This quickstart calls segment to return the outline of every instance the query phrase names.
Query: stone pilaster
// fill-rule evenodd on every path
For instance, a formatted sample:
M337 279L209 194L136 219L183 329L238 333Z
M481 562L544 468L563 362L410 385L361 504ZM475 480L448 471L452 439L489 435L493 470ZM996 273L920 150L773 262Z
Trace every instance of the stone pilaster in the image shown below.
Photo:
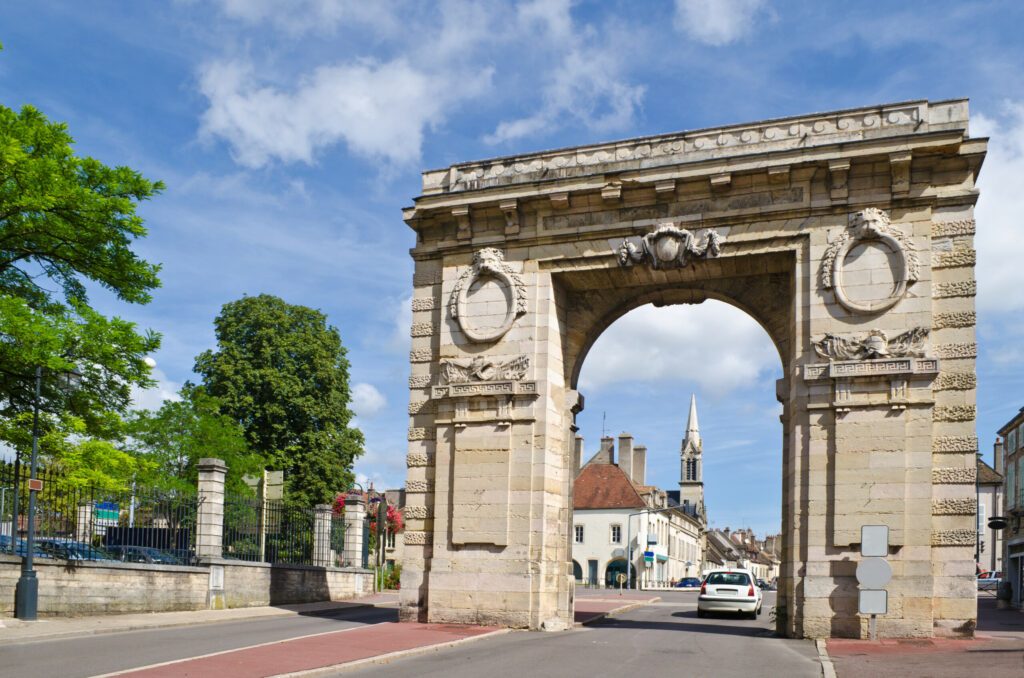
M221 558L223 554L224 492L224 484L227 467L224 461L214 458L201 458L198 463L198 504L196 551L199 560Z

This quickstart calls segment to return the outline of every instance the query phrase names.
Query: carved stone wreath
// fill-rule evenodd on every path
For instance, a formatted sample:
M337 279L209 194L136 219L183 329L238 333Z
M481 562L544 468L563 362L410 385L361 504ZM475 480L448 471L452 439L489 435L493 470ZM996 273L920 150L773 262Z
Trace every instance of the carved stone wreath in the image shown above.
M620 266L627 267L637 263L647 262L655 269L683 268L687 265L690 257L717 257L724 238L713 230L706 231L703 241L698 243L695 235L687 230L678 228L669 222L661 225L654 231L643 236L639 247L627 239L623 240L617 251Z
M849 311L860 313L877 313L893 307L906 295L908 286L919 279L919 263L914 243L901 230L891 225L889 216L883 211L876 208L868 208L856 214L850 227L827 250L822 260L821 284L824 289L833 289L837 302ZM871 241L881 242L890 248L899 259L899 271L895 271L896 286L888 298L871 302L852 301L845 292L842 281L845 258L857 244Z
M503 253L495 248L484 248L474 254L472 267L464 272L457 281L450 297L449 306L451 317L455 320L466 337L475 342L495 341L508 332L517 318L525 313L527 309L526 287L520 276L505 262ZM510 293L511 300L507 306L504 320L498 328L488 332L481 332L464 321L468 313L468 292L477 279L490 277L506 288Z

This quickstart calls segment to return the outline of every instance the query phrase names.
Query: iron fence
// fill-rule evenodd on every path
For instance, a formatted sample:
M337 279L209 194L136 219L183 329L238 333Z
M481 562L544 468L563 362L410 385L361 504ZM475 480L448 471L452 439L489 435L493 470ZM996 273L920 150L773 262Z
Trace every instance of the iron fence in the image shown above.
M198 499L195 492L138 487L104 488L73 480L52 469L40 468L37 473L34 557L40 559L111 561L164 564L193 564L195 560L195 542ZM27 464L0 462L0 552L22 556L26 555L29 496L29 469Z
M314 565L314 530L316 517L315 510L292 506L281 500L265 500L226 493L224 501L223 558L257 562L308 565Z

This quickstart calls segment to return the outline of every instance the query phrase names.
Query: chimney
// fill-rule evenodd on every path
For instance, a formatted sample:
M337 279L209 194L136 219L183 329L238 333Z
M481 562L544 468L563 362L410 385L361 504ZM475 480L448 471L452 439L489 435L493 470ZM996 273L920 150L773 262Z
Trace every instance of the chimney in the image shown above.
M1004 441L997 436L994 446L994 469L999 473L1005 476L1006 472L1003 461L1004 457Z
M647 448L643 445L638 445L633 450L633 461L632 465L633 471L632 478L634 482L640 485L645 485Z
M599 464L614 464L614 438L607 436L601 439L600 451L593 461Z
M582 436L577 434L574 440L574 472L578 472L581 466L584 453L584 439Z
M633 458L633 438L629 433L623 432L618 437L619 466L626 476L635 482L633 467L634 463Z

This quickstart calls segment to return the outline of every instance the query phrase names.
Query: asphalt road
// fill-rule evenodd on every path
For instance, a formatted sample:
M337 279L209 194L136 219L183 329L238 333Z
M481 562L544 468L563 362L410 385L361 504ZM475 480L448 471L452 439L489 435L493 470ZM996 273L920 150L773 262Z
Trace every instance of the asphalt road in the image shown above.
M714 676L718 678L749 678L753 676L820 677L821 669L813 642L776 638L768 615L776 594L767 593L763 614L755 621L723 615L697 619L695 593L659 592L663 602L647 606L575 631L549 634L523 632L501 635L438 652L416 656L342 675L383 677L402 676L457 678L521 678L525 676L635 678L639 676Z
M397 608L349 608L323 613L201 625L103 634L71 638L0 644L0 678L81 678L178 659L352 627L397 620Z

